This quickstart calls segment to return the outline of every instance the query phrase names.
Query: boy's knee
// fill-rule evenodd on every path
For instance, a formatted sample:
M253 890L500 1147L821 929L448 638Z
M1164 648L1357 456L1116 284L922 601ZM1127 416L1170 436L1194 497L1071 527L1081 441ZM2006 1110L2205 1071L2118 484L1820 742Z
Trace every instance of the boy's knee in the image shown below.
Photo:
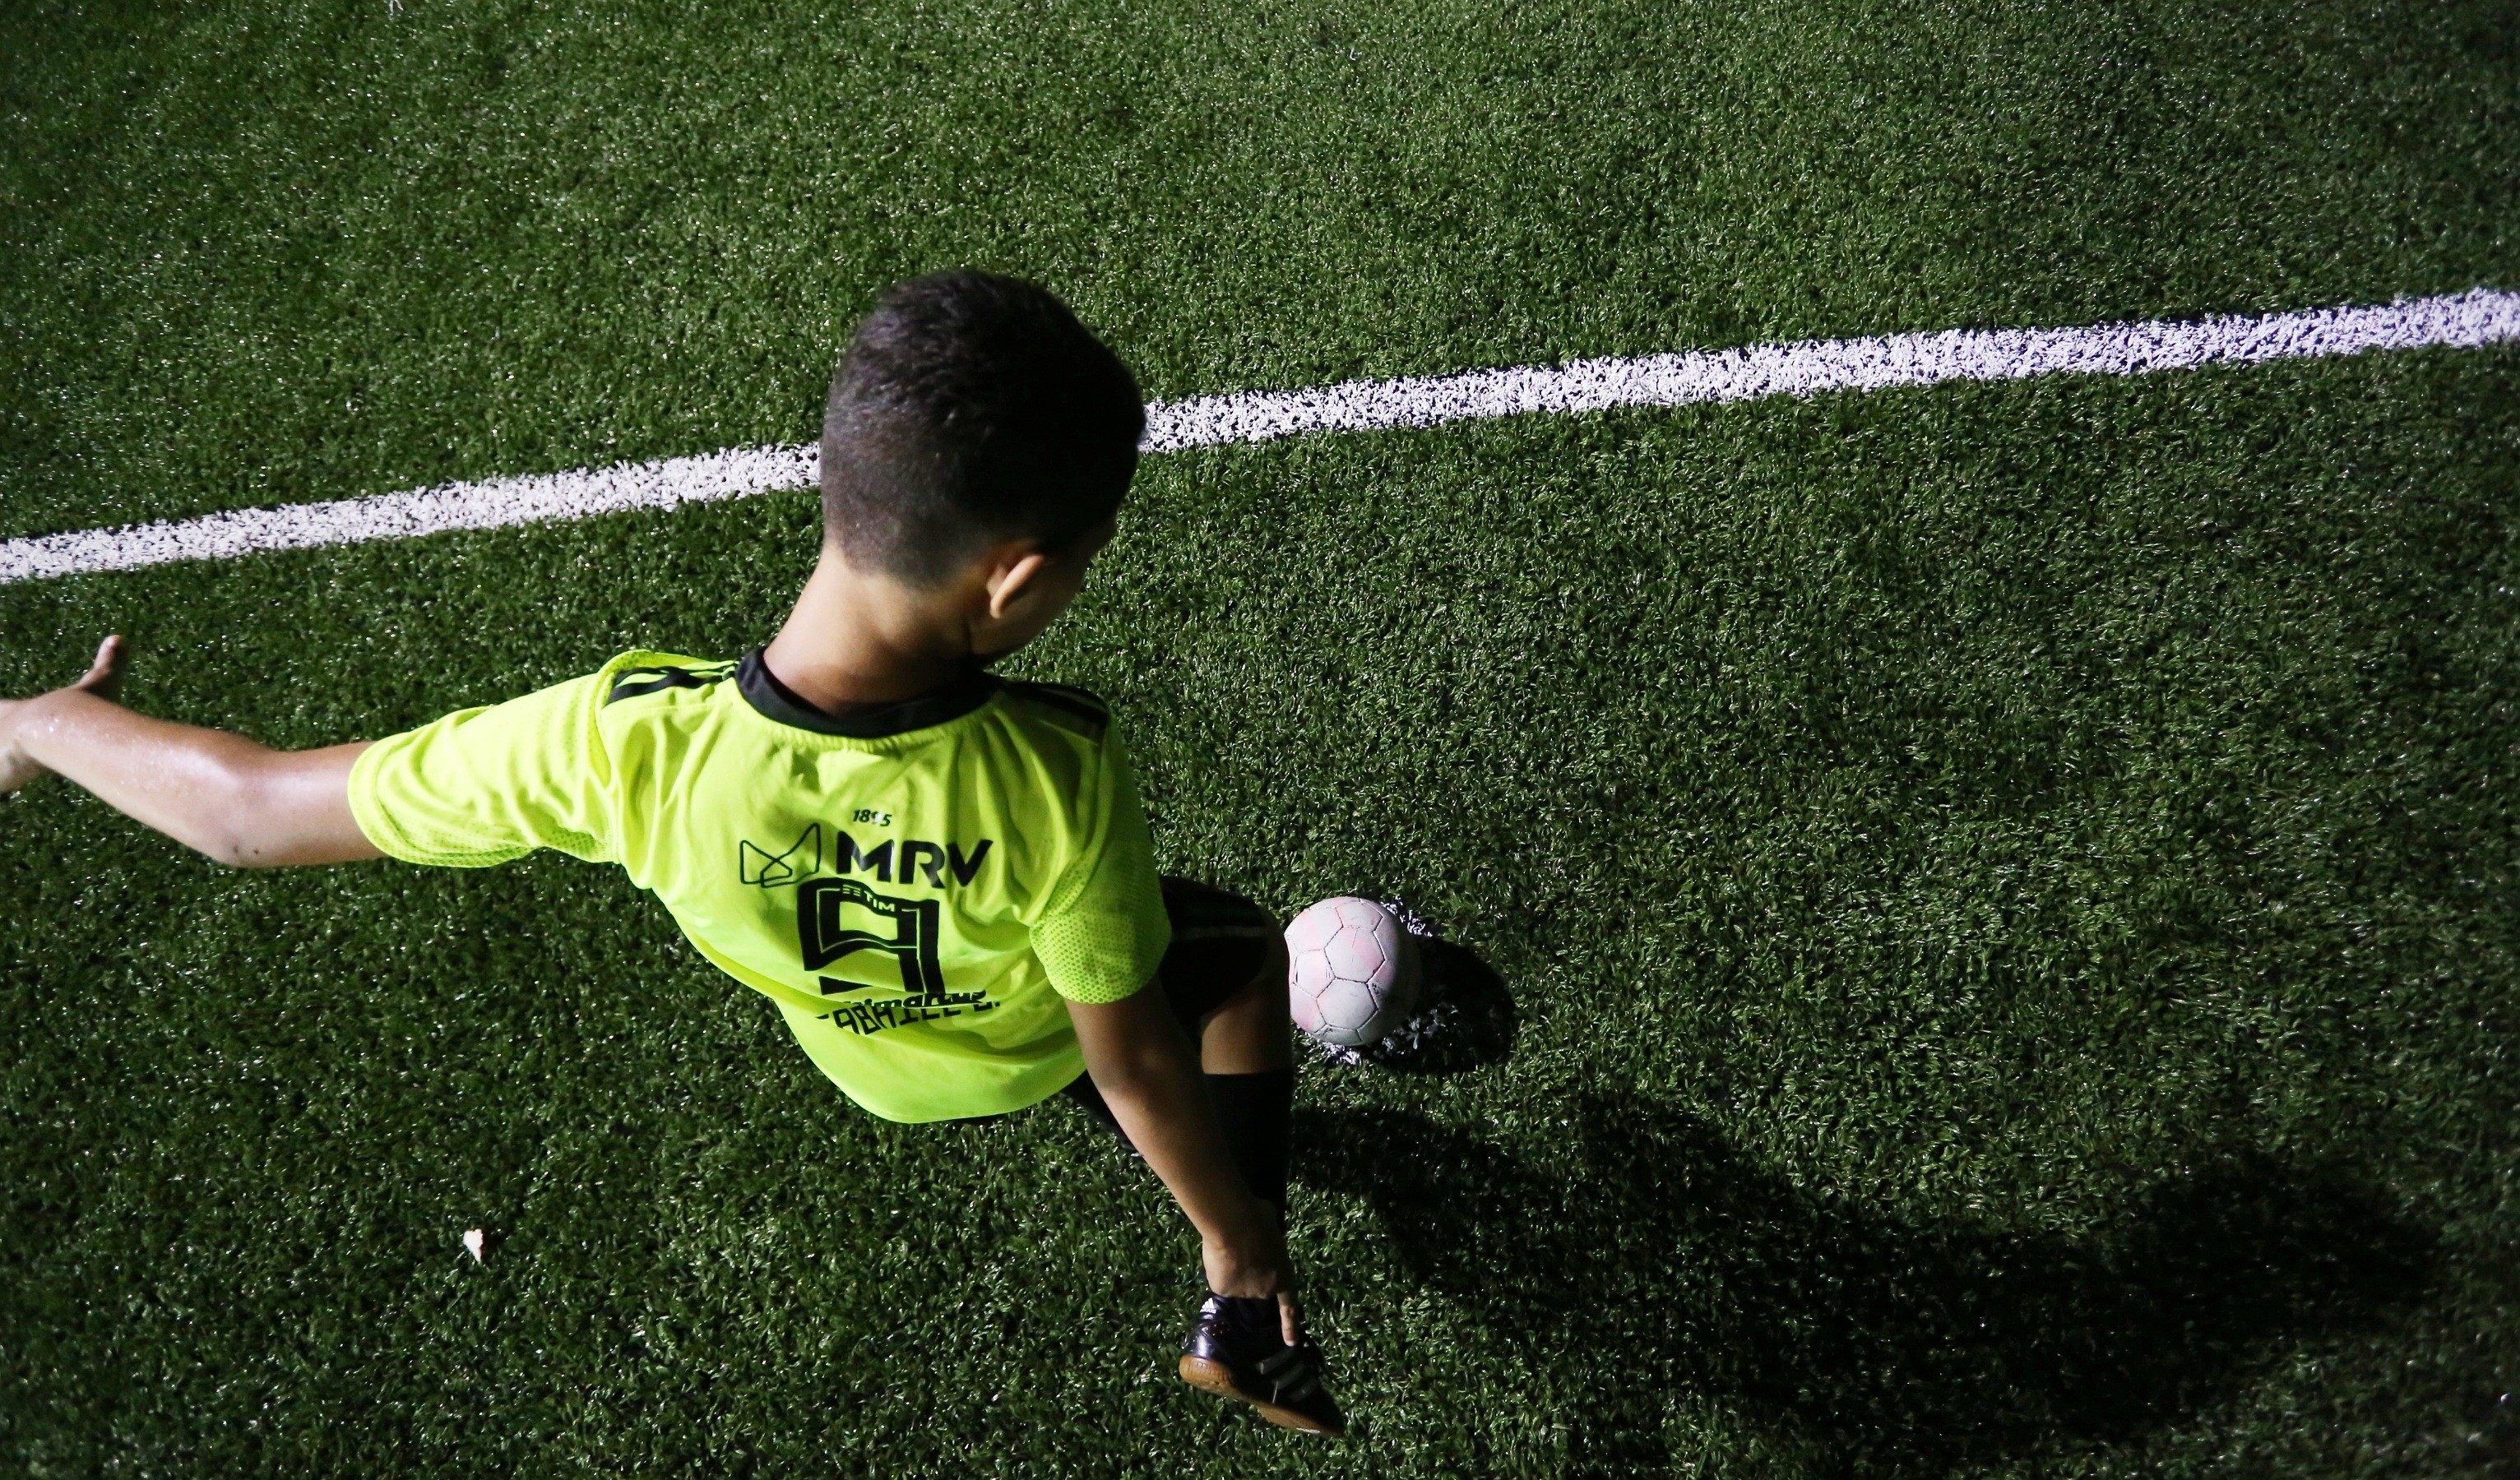
M1240 1015L1269 1012L1281 1017L1288 1017L1288 1002L1285 987L1288 969L1287 952L1283 938L1272 936L1261 964L1253 974L1235 988L1219 1005L1217 1012Z

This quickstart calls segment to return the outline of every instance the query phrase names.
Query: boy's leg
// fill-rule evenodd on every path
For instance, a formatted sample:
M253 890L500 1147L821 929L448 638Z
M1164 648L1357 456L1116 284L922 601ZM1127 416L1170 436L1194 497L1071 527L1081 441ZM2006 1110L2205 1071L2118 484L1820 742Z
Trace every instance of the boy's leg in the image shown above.
M1175 1015L1199 1048L1202 1074L1230 1150L1254 1194L1283 1209L1293 1085L1292 1028L1285 994L1286 961L1282 934L1275 919L1250 901L1225 890L1169 876L1161 881L1175 938L1160 966L1159 980ZM1118 1127L1089 1077L1080 1076L1065 1093L1117 1133Z
M1176 938L1161 967L1178 1015L1196 1026L1204 1082L1229 1149L1253 1195L1284 1212L1294 1076L1284 940L1277 920L1247 899L1186 880L1167 878L1163 888ZM1332 1435L1344 1433L1345 1418L1323 1381L1320 1354L1274 1302L1211 1294L1204 1300L1184 1344L1180 1375L1195 1387L1253 1405L1273 1424Z
M1283 1212L1286 1194L1288 1144L1294 1075L1283 937L1275 918L1238 895L1174 877L1162 882L1175 938L1160 966L1160 982L1175 1015L1199 1045L1203 1080L1230 1153L1253 1194ZM1193 1322L1180 1364L1183 1379L1209 1392L1252 1404L1274 1424L1332 1435L1344 1432L1344 1417L1322 1380L1319 1353L1274 1301L1209 1294ZM1090 1079L1079 1077L1067 1093L1118 1131Z
M1282 1210L1284 1206L1294 1077L1283 939L1272 927L1259 969L1204 1017L1198 1033L1203 1077L1230 1149L1253 1193Z
M1202 1070L1212 1076L1235 1076L1291 1071L1293 1064L1291 1042L1292 1025L1286 989L1287 965L1283 937L1272 929L1259 966L1237 991L1208 1013L1198 1032Z
M1253 902L1228 890L1174 876L1160 881L1174 938L1159 968L1174 1010L1199 1045L1202 1070L1211 1075L1261 1073L1292 1068L1291 1024L1285 992L1286 957L1280 921Z

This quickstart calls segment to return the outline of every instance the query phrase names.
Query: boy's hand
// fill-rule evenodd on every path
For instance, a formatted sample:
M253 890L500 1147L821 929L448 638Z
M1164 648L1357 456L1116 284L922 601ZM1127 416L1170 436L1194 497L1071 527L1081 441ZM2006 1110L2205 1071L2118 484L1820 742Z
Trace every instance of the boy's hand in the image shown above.
M17 736L17 719L30 699L0 700L0 796L13 793L47 770L26 753ZM105 638L88 672L66 690L85 692L110 700L116 696L127 660L127 644L118 634Z
M103 642L88 672L77 683L28 699L0 702L0 794L48 772L61 775L126 815L226 865L251 867L346 862L382 856L358 828L347 798L347 777L366 744L357 742L302 751L276 751L243 737L138 715L114 701L128 656L128 645L116 635Z
M1277 1298L1283 1341L1289 1347L1302 1343L1302 1325L1293 1268L1284 1244L1281 1223L1270 1205L1255 1199L1251 1203L1260 1215L1256 1228L1235 1239L1202 1238L1202 1260L1208 1288L1216 1294L1244 1298Z

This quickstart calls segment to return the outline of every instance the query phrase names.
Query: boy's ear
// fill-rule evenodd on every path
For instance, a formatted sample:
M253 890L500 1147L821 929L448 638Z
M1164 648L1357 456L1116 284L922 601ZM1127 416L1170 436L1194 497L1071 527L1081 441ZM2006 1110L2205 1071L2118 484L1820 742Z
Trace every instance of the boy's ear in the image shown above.
M1050 558L1040 550L1017 547L1006 551L1003 557L993 561L985 585L987 614L993 620L1003 619L1013 605L1038 584Z

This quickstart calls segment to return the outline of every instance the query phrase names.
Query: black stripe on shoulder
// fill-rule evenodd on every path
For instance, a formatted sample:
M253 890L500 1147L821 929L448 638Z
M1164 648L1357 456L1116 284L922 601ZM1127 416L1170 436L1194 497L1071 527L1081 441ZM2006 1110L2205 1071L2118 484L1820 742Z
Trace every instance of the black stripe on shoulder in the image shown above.
M734 676L736 664L726 663L692 667L656 666L626 668L617 673L606 697L607 704L670 689L704 689Z
M1008 681L1006 688L1014 696L1027 699L1052 707L1085 723L1097 739L1109 725L1109 710L1102 700L1088 691L1070 686L1038 682Z

